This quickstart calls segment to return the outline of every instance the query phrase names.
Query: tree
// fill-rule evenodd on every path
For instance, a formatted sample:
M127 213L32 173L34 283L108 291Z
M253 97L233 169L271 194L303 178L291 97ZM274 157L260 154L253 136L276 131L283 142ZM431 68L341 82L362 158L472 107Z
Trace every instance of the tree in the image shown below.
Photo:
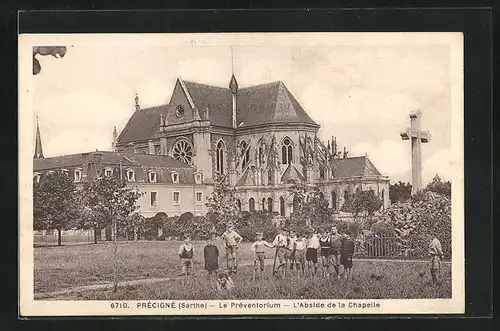
M389 189L389 196L392 203L396 203L400 201L404 201L408 200L411 196L411 191L412 187L411 183L407 183L400 181L394 184L390 184Z
M432 181L424 188L424 191L428 191L433 192L444 195L451 198L451 182L449 181L442 181L442 180L438 174L436 174Z
M82 201L87 208L91 210L94 217L94 221L101 226L112 226L113 240L114 282L114 291L117 291L117 243L118 223L123 229L126 225L128 220L130 220L130 214L138 208L136 204L138 198L142 195L137 188L130 188L126 186L126 182L112 177L105 176L97 179L85 182L82 193Z
M327 223L331 220L333 210L329 206L329 202L325 199L324 195L316 185L307 185L303 183L299 183L295 182L290 188L290 191L293 197L294 203L294 208L291 220L294 226L298 227L309 226L315 226Z
M383 202L380 198L376 196L374 190L363 190L358 188L354 194L348 196L341 209L341 211L347 212L351 213L355 222L358 223L360 229L364 229L365 225L364 219L366 215L366 218L370 221L376 211L377 211L383 206ZM361 218L358 216L363 216Z
M237 204L237 200L235 196L235 190L233 187L229 186L227 176L216 176L214 182L214 188L207 200L207 205L212 223L213 230L219 229L229 222L237 223L239 211Z
M33 188L33 201L34 223L33 221L34 230L49 230L56 229L58 233L58 246L61 246L61 231L66 230L73 227L78 214L78 210L75 198L75 186L67 174L63 172L50 172L41 177L39 183L34 179Z

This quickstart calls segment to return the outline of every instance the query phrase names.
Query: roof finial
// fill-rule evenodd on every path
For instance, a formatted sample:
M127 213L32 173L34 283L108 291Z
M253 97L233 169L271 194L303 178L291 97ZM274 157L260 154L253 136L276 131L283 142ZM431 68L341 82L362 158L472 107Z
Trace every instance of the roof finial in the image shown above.
M135 94L135 109L138 110L140 109L139 101L139 97L137 91Z
M233 48L231 45L231 53L232 69L232 76L234 76L234 59Z

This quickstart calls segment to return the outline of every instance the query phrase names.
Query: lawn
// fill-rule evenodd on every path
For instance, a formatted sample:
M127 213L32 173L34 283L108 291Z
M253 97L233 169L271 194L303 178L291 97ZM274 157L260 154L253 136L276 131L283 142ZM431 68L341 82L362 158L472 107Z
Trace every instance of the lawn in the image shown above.
M34 293L40 292L55 291L70 287L108 282L113 280L112 244L108 241L97 244L38 247L34 247ZM139 241L137 242L119 242L118 249L119 280L128 280L150 278L162 278L176 276L182 273L178 256L178 250L181 242L169 241ZM206 242L200 241L192 241L195 247L194 266L194 271L203 269L203 248ZM251 260L252 256L249 243L241 243L239 251L240 260ZM222 268L226 252L222 249L222 245L218 245L221 256L220 263ZM269 257L273 254L270 249Z
M213 278L208 278L203 269L203 242L195 242L194 274L187 285L183 285L177 280L133 286L121 286L116 294L108 291L86 291L79 295L78 299L90 300L175 299L252 299L331 298L360 299L403 298L451 298L451 273L450 264L443 264L442 276L443 282L440 287L429 285L428 263L389 261L354 261L354 276L351 281L326 279L320 277L276 279L271 275L272 260L268 261L263 279L252 281L252 269L248 266L241 266L235 279L236 289L230 294L221 295L215 291L215 282ZM35 248L35 293L55 291L74 286L112 282L113 269L111 260L112 246L109 242L89 245ZM119 242L119 270L120 280L124 280L173 277L181 274L177 253L180 242ZM240 257L243 265L251 262L252 255L249 244L243 243L240 249ZM218 262L224 267L224 257ZM269 250L268 258L273 256L273 251Z

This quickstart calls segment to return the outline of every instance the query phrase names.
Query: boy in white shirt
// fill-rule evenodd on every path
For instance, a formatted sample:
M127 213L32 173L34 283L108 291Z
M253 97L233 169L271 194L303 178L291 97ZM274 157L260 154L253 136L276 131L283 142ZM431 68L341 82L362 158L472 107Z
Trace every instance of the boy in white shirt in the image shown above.
M318 265L318 253L320 249L320 244L319 239L313 229L308 235L308 237L306 241L306 262L307 260L309 274L311 275L312 271L312 267L314 266L314 274L318 273L317 272Z
M296 275L299 276L299 270L303 271L302 272L302 275L305 276L306 256L306 240L303 234L301 233L300 233L295 243L295 252L294 256L296 267Z
M265 248L273 248L273 245L269 244L267 241L263 240L263 233L261 232L257 232L256 237L257 235L256 241L252 244L251 249L252 250L254 254L253 259L254 257L254 266L253 279L255 282L256 278L256 274L258 270L259 265L257 264L260 264L260 270L261 274L262 274L264 270L265 258Z

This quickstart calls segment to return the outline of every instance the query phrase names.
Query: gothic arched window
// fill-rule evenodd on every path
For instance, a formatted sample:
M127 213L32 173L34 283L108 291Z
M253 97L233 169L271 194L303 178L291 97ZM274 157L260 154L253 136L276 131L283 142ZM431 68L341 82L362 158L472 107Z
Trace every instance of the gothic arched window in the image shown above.
M296 213L299 211L299 202L300 202L298 197L295 196L293 199L293 212Z
M241 211L242 205L240 200L238 198L237 203L237 207L239 211Z
M280 197L280 216L285 216L285 201L283 197Z
M221 141L218 142L216 149L216 170L218 174L223 175L224 173L224 144L221 139Z
M255 211L255 200L253 197L249 199L249 211L251 212Z
M245 141L242 141L240 145L241 149L241 168L244 169L249 162L250 160L250 148Z
M262 206L261 207L263 208L261 208L263 211L267 209L265 208L266 204L266 200L264 197L262 200Z
M268 208L267 208L269 212L272 212L273 210L273 200L270 196L267 200L267 202Z
M273 177L274 173L272 167L270 170L269 168L268 175L268 185L273 185L274 183L274 179Z
M282 150L282 164L291 164L292 162L293 150L292 143L290 138L286 137L283 141Z

